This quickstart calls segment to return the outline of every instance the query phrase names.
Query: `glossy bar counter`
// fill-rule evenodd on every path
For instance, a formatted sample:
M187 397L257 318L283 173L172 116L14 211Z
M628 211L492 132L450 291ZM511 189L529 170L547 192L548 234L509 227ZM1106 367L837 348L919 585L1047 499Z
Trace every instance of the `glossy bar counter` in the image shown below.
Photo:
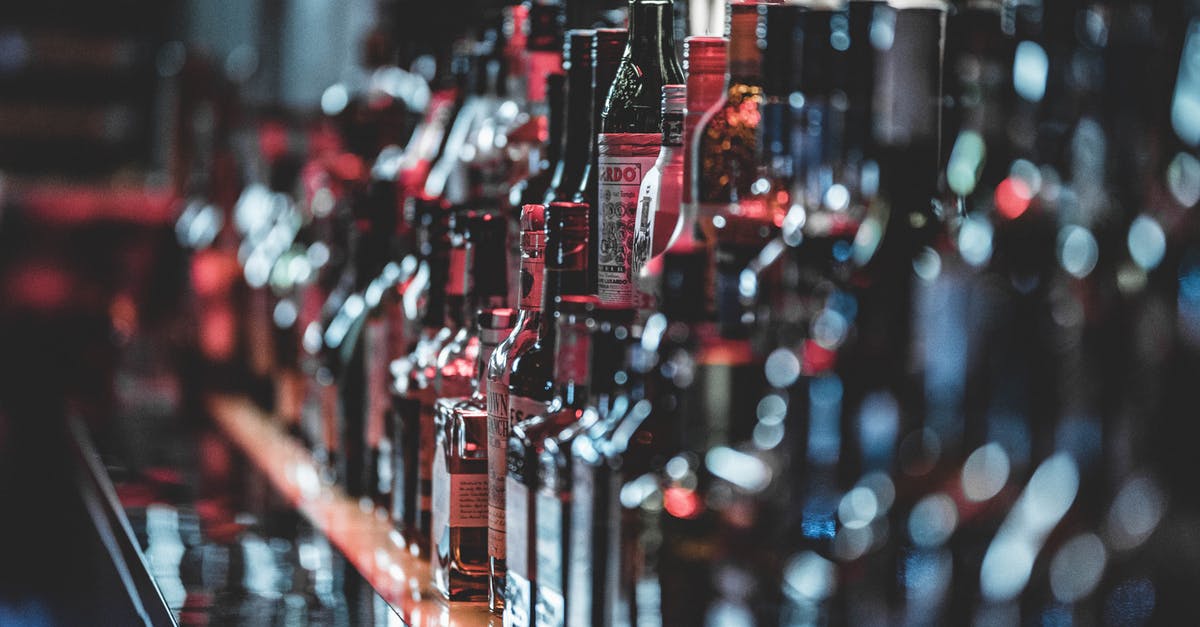
M264 413L242 396L213 395L207 398L207 407L217 426L233 445L247 456L257 470L265 475L274 489L324 535L398 615L402 623L414 626L456 626L469 627L501 623L500 618L490 615L485 604L449 603L439 598L430 585L429 563L411 553L388 519L347 496L339 487L322 482L318 468L311 455Z

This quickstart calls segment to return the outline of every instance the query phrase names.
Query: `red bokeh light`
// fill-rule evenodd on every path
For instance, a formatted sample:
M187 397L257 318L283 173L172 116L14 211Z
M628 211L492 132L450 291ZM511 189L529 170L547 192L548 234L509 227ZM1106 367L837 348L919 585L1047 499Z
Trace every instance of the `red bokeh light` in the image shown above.
M995 204L1000 215L1007 219L1015 219L1024 213L1028 208L1032 199L1032 192L1028 184L1018 178L1008 177L997 186L995 192Z

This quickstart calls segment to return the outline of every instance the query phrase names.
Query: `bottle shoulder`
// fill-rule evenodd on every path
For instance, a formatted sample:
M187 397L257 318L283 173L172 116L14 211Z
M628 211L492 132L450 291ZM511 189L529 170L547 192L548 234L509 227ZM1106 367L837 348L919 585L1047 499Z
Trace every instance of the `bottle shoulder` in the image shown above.
M540 343L536 342L524 352L513 359L509 371L509 387L511 393L529 397L538 400L549 400L554 386L552 368L552 356L550 351Z

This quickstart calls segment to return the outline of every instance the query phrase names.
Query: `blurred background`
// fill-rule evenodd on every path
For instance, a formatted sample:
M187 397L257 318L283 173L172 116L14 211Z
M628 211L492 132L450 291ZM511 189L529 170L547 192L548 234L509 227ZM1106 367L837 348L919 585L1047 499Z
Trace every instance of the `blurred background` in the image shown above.
M414 42L439 35L427 3L405 3L410 14L430 19L422 29L387 17L402 3L373 0L117 0L106 2L53 0L0 5L0 504L0 624L168 624L175 619L141 599L166 598L186 623L252 624L319 606L330 612L310 622L343 625L350 615L341 584L345 565L295 511L271 502L264 478L254 486L224 484L236 471L218 439L195 416L203 411L193 392L201 385L195 321L186 313L193 270L228 295L227 267L237 259L223 253L193 268L176 233L176 220L192 197L222 208L194 236L209 241L232 232L227 216L246 182L259 176L260 149L295 153L320 128L322 95L334 83L360 89L374 67L393 61L399 36ZM218 322L209 341L216 362L236 340L234 326ZM155 547L157 570L169 573L155 584L138 575L141 549ZM141 546L133 550L114 510L128 508ZM305 584L297 558L302 547L324 574ZM180 562L190 590L217 590L222 599L188 598L180 583ZM279 586L278 564L296 564L295 585ZM258 596L228 582L257 581L267 588ZM374 612L368 585L362 612ZM201 536L198 510L210 520ZM295 602L306 593L326 602Z

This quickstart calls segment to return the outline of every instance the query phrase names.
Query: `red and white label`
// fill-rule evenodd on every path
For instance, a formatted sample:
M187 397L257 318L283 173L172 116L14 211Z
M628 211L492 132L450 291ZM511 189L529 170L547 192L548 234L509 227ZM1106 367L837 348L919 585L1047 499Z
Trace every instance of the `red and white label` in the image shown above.
M660 149L661 133L601 133L598 139L599 198L598 205L598 295L602 302L619 306L634 306L635 292L632 281L633 242L638 200L643 178L655 163Z

